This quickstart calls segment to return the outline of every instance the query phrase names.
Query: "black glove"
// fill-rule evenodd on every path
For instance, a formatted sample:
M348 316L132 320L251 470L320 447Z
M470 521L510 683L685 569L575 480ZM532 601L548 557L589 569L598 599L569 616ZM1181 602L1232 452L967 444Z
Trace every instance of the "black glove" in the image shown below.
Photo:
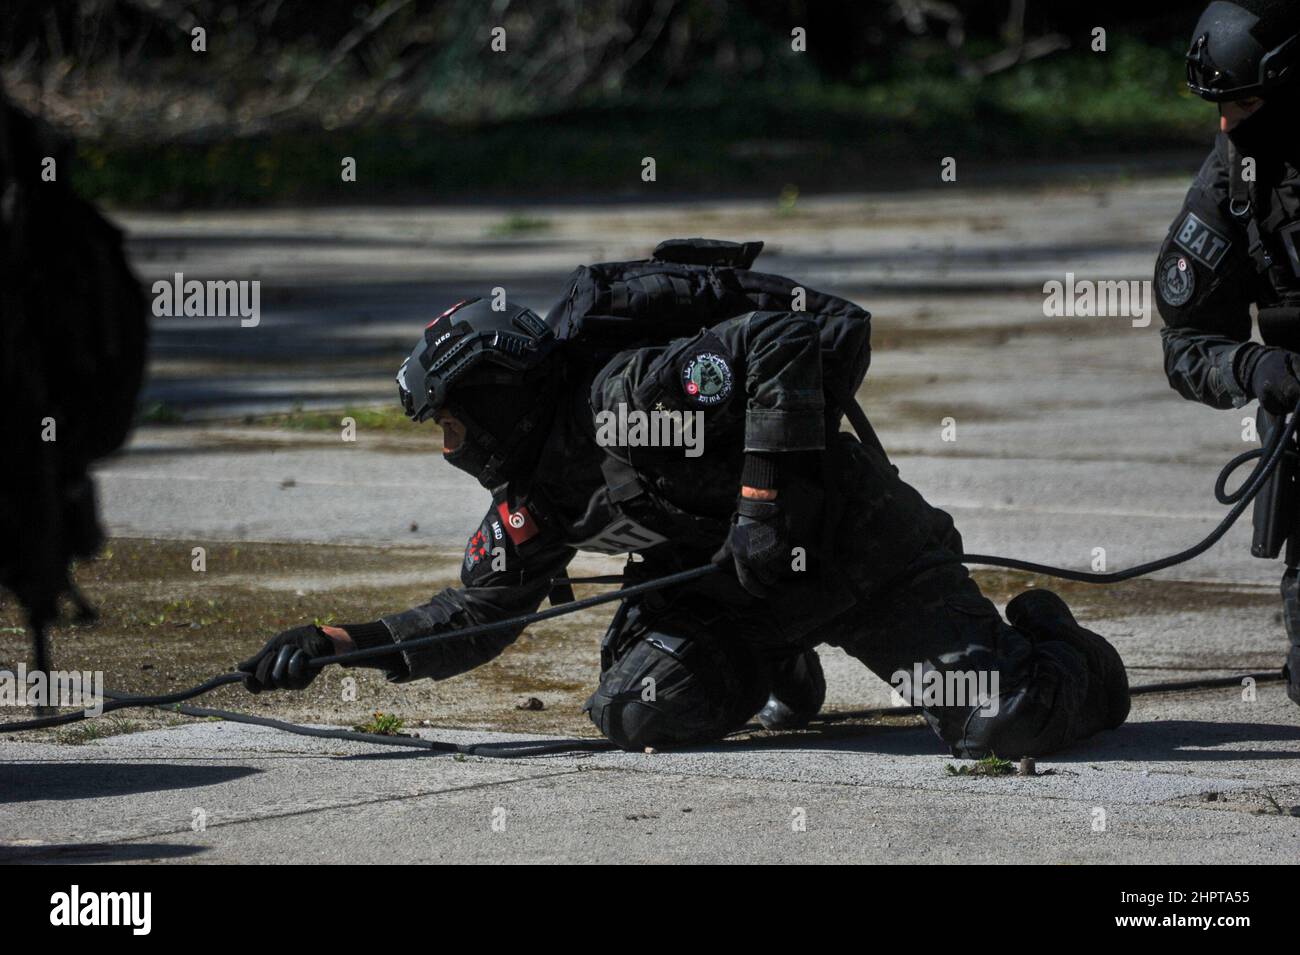
M788 568L791 555L788 526L780 504L776 501L759 501L743 497L738 498L737 509L727 539L711 561L724 568L734 563L737 578L744 589L756 597L771 597L780 579Z
M1295 410L1300 400L1300 378L1297 374L1295 360L1297 356L1285 350L1276 348L1265 348L1257 357L1249 374L1250 390L1266 411L1279 415L1285 415Z
M309 659L335 655L334 642L313 624L289 629L271 639L260 652L237 666L244 675L244 687L253 694L272 689L305 689L320 671L306 666Z

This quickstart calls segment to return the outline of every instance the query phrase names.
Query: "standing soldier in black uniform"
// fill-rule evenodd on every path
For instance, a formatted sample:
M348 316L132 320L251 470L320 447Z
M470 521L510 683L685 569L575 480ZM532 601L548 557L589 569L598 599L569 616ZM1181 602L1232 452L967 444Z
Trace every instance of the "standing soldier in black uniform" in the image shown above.
M714 741L756 715L771 729L805 725L823 705L825 686L815 646L839 645L883 678L902 672L987 678L991 699L919 698L931 725L959 756L1044 754L1123 722L1130 706L1121 658L1103 638L1079 626L1058 596L1041 590L1021 594L1008 605L1009 626L956 559L963 545L950 519L901 480L878 444L840 431L841 414L865 377L869 356L869 315L852 303L749 269L762 244L680 240L662 243L651 260L579 268L545 322L525 307L494 308L486 301L462 302L434 320L397 377L406 413L442 425L445 458L493 491L492 505L464 554L461 588L448 588L421 606L365 624L287 630L242 666L249 689L302 688L312 677L306 659L368 647L393 647L378 663L393 681L449 678L493 659L518 637L519 629L459 638L457 629L533 612L549 592L552 602L570 597L553 585L578 550L631 554L624 579L632 584L715 561L723 571L621 605L601 647L602 676L586 707L600 731L623 749ZM703 453L689 456L680 448L602 441L597 423L602 415L654 414L702 417ZM446 640L405 652L402 641L435 634Z
M69 186L72 148L46 125L9 103L0 89L0 445L5 451L0 473L0 586L13 592L26 613L34 644L33 671L51 670L45 631L57 618L60 599L67 594L77 606L81 621L96 615L75 586L69 569L75 560L92 557L103 542L91 465L124 444L133 420L146 361L147 301L124 255L122 233Z
M1187 57L1191 91L1220 106L1220 133L1160 251L1156 274L1157 304L1166 325L1162 332L1168 381L1185 397L1222 409L1240 407L1257 398L1259 431L1267 440L1300 402L1300 193L1300 127L1295 120L1300 88L1300 5L1291 0L1217 0L1201 16ZM1294 466L1288 462L1261 492L1256 505L1254 555L1274 559L1287 544L1287 566L1282 585L1290 648L1286 672L1290 698L1300 704L1300 538L1292 532L1296 519ZM1263 345L1251 341L1251 305L1256 305Z

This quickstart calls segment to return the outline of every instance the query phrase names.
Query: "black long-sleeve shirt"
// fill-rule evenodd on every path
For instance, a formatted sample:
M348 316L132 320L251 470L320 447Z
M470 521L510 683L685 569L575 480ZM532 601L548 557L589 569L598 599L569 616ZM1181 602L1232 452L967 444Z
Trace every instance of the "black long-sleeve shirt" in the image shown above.
M1222 133L1216 147L1204 163L1166 237L1159 254L1155 279L1157 307L1166 326L1161 331L1168 382L1184 397L1218 408L1240 407L1254 398L1246 368L1262 347L1251 342L1251 304L1271 305L1278 297L1268 282L1260 275L1250 253L1250 235L1245 221L1231 214L1227 140Z

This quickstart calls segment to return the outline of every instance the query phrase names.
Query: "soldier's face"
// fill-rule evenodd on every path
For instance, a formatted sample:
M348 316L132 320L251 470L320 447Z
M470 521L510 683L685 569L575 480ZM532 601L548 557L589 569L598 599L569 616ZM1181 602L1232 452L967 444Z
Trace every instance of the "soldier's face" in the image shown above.
M465 425L453 415L445 411L441 411L434 418L441 428L443 435L443 453L450 453L456 451L464 440L466 432Z
M1263 106L1265 101L1261 98L1251 98L1243 100L1230 102L1220 104L1221 122L1221 130L1226 133L1231 132Z

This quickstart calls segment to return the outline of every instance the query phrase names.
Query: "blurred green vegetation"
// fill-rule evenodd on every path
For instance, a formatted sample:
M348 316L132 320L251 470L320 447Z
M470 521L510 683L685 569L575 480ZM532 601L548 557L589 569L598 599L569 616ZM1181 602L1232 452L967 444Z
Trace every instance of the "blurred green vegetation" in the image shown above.
M1067 5L1051 0L680 0L357 0L345 5L265 0L67 0L11 0L11 15L0 19L0 56L7 95L70 135L78 147L73 178L88 197L111 203L169 208L277 203L379 202L673 195L712 193L780 195L783 209L801 192L895 184L908 175L929 182L941 157L993 162L1145 153L1207 144L1214 133L1213 111L1185 92L1183 55L1195 12L1182 0ZM492 230L506 238L538 233L545 227L525 216ZM343 157L357 160L357 181L342 182ZM657 182L643 183L641 161L656 159ZM1105 30L1105 50L1093 51L1098 30Z
M981 80L917 69L865 87L809 81L790 87L753 86L735 91L686 90L649 99L621 95L617 103L575 108L559 114L453 126L434 122L378 123L331 131L290 131L206 143L81 143L74 174L80 191L93 199L128 205L185 206L338 201L394 201L513 197L540 198L600 194L651 197L657 194L777 192L793 183L804 189L866 188L905 160L929 173L942 155L989 161L1109 155L1208 145L1215 128L1213 109L1185 91L1179 51L1122 40L1106 54L1077 52L1032 62ZM523 219L499 224L502 237L542 230L546 222ZM357 159L357 183L341 182L341 161L346 155ZM641 182L641 158L656 157L657 182Z
M394 404L377 407L348 407L341 410L335 409L307 410L297 409L288 413L245 417L243 424L303 431L338 431L343 427L342 418L349 417L353 418L358 432L382 432L430 437L440 433L436 423L430 422L416 423L407 418L401 409Z
M521 214L513 214L488 228L488 235L495 238L507 238L530 235L535 235L547 232L553 227L550 220L546 218Z

